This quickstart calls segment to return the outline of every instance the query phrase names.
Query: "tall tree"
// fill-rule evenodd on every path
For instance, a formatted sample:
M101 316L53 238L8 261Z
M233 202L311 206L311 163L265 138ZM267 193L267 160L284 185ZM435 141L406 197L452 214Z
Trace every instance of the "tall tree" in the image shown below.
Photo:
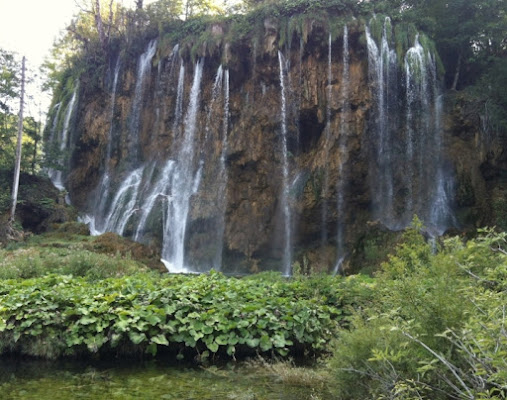
M17 65L14 55L13 54L0 48L0 112L9 112L13 104L13 100L17 98L18 94L17 92L19 87L19 79L16 73Z
M16 116L11 111L15 106L15 102L19 95L19 87L18 64L13 54L0 48L0 168L4 168L8 169L12 168L14 160L13 139L16 134Z
M23 109L24 105L25 73L25 57L23 57L22 62L21 94L20 97L20 106L18 128L18 135L17 140L16 155L13 186L12 193L12 205L10 217L9 222L11 229L15 219L15 213L16 209L18 192L21 161L22 142L23 126Z

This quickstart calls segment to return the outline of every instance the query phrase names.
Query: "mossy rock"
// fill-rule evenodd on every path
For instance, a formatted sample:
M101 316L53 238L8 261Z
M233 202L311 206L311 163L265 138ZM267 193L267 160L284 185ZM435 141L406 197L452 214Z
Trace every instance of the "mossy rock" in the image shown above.
M141 262L150 268L162 272L168 272L160 260L161 256L158 250L154 247L135 242L111 232L107 232L97 237L90 243L86 244L85 248L89 249L91 251L105 254L113 256L117 254L130 257L134 260Z
M17 207L16 210L16 221L22 226L23 230L29 231L35 233L42 233L50 230L52 224L72 221L77 218L77 214L74 208L65 204L64 193L58 190L47 177L26 174L22 173L20 176L20 182ZM12 178L12 171L0 171L0 181L8 186L2 192L2 194L9 193L9 199L8 204L10 207L10 194ZM0 205L0 212L6 212L4 201ZM1 196L0 200L4 198L6 196Z

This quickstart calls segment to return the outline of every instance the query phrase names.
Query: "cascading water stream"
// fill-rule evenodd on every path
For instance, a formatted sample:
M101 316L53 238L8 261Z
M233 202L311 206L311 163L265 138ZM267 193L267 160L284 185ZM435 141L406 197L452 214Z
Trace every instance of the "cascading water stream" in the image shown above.
M194 164L195 147L195 136L197 124L197 116L203 67L203 61L199 60L196 64L190 96L190 100L185 119L185 128L183 141L177 155L176 163L171 178L171 195L168 199L165 215L163 234L162 260L170 272L183 272L188 270L184 259L185 240L187 221L190 205L190 199L199 186L201 167L196 170Z
M141 166L128 174L122 182L121 186L118 189L111 203L110 210L105 219L102 230L99 232L95 226L96 233L107 232L117 232L120 236L124 234L126 226L130 219L139 209L140 190L143 179L144 171L144 166Z
M96 199L93 209L94 209L94 216L88 216L87 219L90 224L90 230L92 234L104 233L104 228L103 224L106 217L106 211L109 199L111 184L111 176L110 165L112 154L113 135L114 125L114 117L116 98L117 89L121 64L121 59L119 55L115 67L111 94L110 115L110 127L108 133L108 139L106 151L106 157L104 163L104 171L100 182L96 191Z
M49 142L50 144L54 144L56 133L57 124L58 122L61 109L61 103L59 103L54 106L54 109L56 109L56 113L54 119L53 117L53 122L50 133Z
M324 180L322 190L322 211L321 215L322 219L321 224L321 245L326 247L328 240L327 222L328 218L328 203L327 199L329 188L329 171L327 167L329 159L329 153L331 145L332 134L331 133L331 112L332 90L332 36L330 32L328 39L328 59L327 82L327 94L326 117L326 122L324 142Z
M53 123L51 128L49 140L50 152L57 148L59 149L60 147L59 139L57 131L57 127L62 107L61 103L55 104L56 113L53 119ZM53 182L57 171L51 168L47 168L47 174L51 181Z
M369 76L372 83L372 94L376 103L375 120L372 132L372 140L375 150L375 160L372 177L372 185L377 216L382 223L392 230L399 230L409 225L414 215L418 215L426 226L430 234L441 234L455 222L450 204L452 185L452 177L445 173L442 157L441 124L441 101L438 91L438 83L435 58L423 48L416 33L413 46L408 49L403 60L404 91L399 91L394 78L397 68L397 58L387 39L392 36L390 20L385 18L379 50L367 26L366 35L368 48ZM395 108L392 98L404 106L400 109ZM396 121L393 116L399 115L403 111L405 116Z
M452 177L446 174L442 159L443 145L441 137L442 101L439 91L435 59L430 52L426 52L420 43L417 34L413 47L408 50L405 59L406 84L407 96L407 131L418 154L412 154L411 164L418 166L413 178L419 182L423 182L425 188L421 188L413 196L417 198L415 210L423 219L430 235L437 236L443 234L448 227L456 225L451 207Z
M133 237L134 241L141 241L144 235L147 221L150 215L157 204L162 204L165 202L170 201L171 197L171 183L170 181L174 170L175 164L174 160L169 159L165 164L161 172L159 173L158 178L148 191L147 195L143 197L143 201L140 215L136 230Z
M92 234L100 234L106 232L114 232L123 235L130 219L136 215L140 209L139 205L143 198L143 191L149 183L153 169L149 169L148 180L145 176L145 166L140 164L139 144L140 128L140 116L142 108L145 80L150 70L151 62L156 50L156 40L152 40L144 53L140 56L138 61L136 83L129 125L128 159L130 168L122 179L120 185L116 191L111 193L111 175L109 167L112 154L113 133L114 125L113 121L120 64L120 59L117 61L111 99L110 126L105 164L105 170L99 187L101 200L98 206L93 208L93 214L84 217L84 221L88 222ZM110 200L109 192L114 197ZM143 178L146 184L143 185Z
M223 116L221 152L219 161L218 182L218 197L217 201L218 205L217 240L216 252L213 263L213 267L217 270L220 270L222 266L224 234L225 234L225 215L227 207L227 191L228 175L226 163L226 158L228 147L229 108L230 95L229 78L229 69L224 69L223 86L224 103Z
M283 266L284 274L288 276L291 274L292 252L291 212L289 201L289 170L288 159L287 136L287 100L285 78L285 59L282 53L278 51L279 66L280 72L281 98L281 119L282 141L282 169L283 173L282 190L280 200L282 206L284 229L284 243Z
M436 236L442 236L448 227L452 226L458 226L451 205L452 202L451 195L454 191L453 177L446 173L442 157L443 152L442 145L441 131L442 99L442 95L436 94L435 109L436 117L438 122L435 131L435 147L437 150L437 157L436 161L437 170L434 188L434 192L431 200L430 211L427 224L431 235ZM436 69L434 62L432 67Z
M129 152L128 158L134 165L140 161L140 149L141 113L145 88L145 78L150 70L152 58L155 54L157 47L157 40L151 40L147 49L140 57L138 63L137 75L129 127L129 144L128 148Z
M369 70L369 78L375 84L372 90L375 103L375 120L373 132L373 142L375 146L375 171L371 180L377 217L390 229L399 229L403 226L396 217L394 196L393 151L393 137L392 120L396 114L392 103L396 98L397 94L395 77L397 66L397 59L395 50L390 48L388 40L388 28L390 34L391 26L390 19L386 17L383 27L380 50L371 35L369 27L365 27L367 43Z
M112 89L110 111L110 128L108 132L108 141L106 153L105 166L106 171L109 171L109 164L111 160L112 152L113 135L114 125L114 114L115 110L117 89L119 77L119 74L121 66L121 59L119 55L118 57L114 72L114 76Z
M173 86L173 78L175 66L180 59L179 54L179 44L176 43L167 59L169 70L166 75L165 71L168 67L163 67L163 60L159 60L156 84L156 89L153 93L153 100L156 107L154 129L152 129L151 138L151 142L156 141L157 136L165 133L161 131L162 121L166 120L167 117L166 112L166 108L158 100L162 98L167 90Z
M180 66L178 78L177 93L175 110L173 124L172 129L173 135L175 138L179 135L179 131L182 118L183 114L183 101L185 73L185 67L183 62L180 58Z
M171 61L171 65L169 73L169 76L172 77L174 69L176 62L177 59L179 59L179 44L176 44L173 48L173 49L170 56Z
M159 133L160 129L161 113L161 108L159 102L156 101L156 99L161 98L163 93L162 86L162 74L164 67L164 59L160 59L157 68L157 75L155 85L155 89L153 92L153 97L156 105L155 108L155 118L154 127L151 133L151 141L153 141ZM168 62L172 63L172 59Z
M212 94L209 106L206 120L205 133L205 137L204 141L205 145L201 148L201 152L204 152L208 143L208 140L210 140L210 133L212 129L212 118L214 111L214 106L221 94L222 89L223 85L223 68L221 64L217 71L212 89ZM201 155L201 159L204 157Z
M344 231L345 225L344 221L345 217L344 203L345 189L345 184L346 178L344 170L344 163L347 150L346 145L346 136L348 132L348 120L350 112L349 90L350 88L350 70L349 72L350 59L348 37L348 28L345 24L343 35L343 53L342 62L343 66L342 77L341 95L342 99L342 108L340 125L339 152L340 159L339 164L339 180L337 186L337 258L334 270L335 274L339 272L342 264L345 258L345 254Z
M427 173L428 167L424 165L427 154L428 146L427 142L432 133L431 121L436 119L429 103L433 100L429 91L426 54L419 42L418 35L416 35L414 46L407 51L404 62L405 66L406 108L407 161L407 191L406 212L404 216L405 224L409 222L414 212L420 213L423 193L418 193L416 184L426 188L432 183L426 180L433 175Z
M71 99L67 107L63 127L59 139L59 146L60 156L63 160L67 159L65 153L67 150L69 143L68 137L70 125L71 118L75 108L78 90L76 86ZM65 190L63 179L63 173L61 169L54 171L55 170L50 171L50 178L55 187L56 187L60 190ZM61 165L62 169L65 165Z

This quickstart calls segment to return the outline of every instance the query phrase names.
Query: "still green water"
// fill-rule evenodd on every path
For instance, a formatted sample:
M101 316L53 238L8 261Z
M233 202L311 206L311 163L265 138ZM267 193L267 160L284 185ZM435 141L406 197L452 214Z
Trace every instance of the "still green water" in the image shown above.
M58 363L34 361L20 361L0 360L0 400L26 399L37 400L102 399L112 400L157 399L182 400L192 399L235 400L331 400L329 394L321 393L315 388L285 383L278 377L247 365L238 365L231 367L194 368L182 366L169 365L161 361L146 363L127 361L105 364Z

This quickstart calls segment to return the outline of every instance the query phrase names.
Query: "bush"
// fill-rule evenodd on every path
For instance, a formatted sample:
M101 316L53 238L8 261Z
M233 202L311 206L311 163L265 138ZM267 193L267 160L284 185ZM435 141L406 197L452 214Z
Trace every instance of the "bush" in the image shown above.
M340 316L339 310L323 303L323 298L312 296L306 288L298 289L299 282L265 282L261 280L227 278L215 271L208 275L190 276L174 275L163 278L157 274L139 274L90 282L82 278L52 275L36 279L0 281L0 353L12 352L42 357L115 352L122 355L131 355L146 352L154 355L160 350L178 351L182 357L186 352L203 360L215 354L234 358L236 353L278 355L285 356L292 352L320 353L326 350L326 345L334 335Z
M385 264L378 277L372 303L363 309L357 309L350 330L340 332L330 364L337 393L344 398L371 398L438 399L455 398L474 399L505 398L507 385L505 357L507 353L507 340L504 323L505 317L507 265L506 234L486 230L477 238L464 244L458 237L445 240L443 250L433 255L430 246L419 233L418 225L404 233L403 241Z
M91 280L95 280L126 275L148 269L135 261L120 255L110 256L99 254L73 246L64 245L60 248L54 247L47 248L43 247L36 247L20 248L12 251L0 250L0 279L25 279L39 277L53 273L85 277Z

